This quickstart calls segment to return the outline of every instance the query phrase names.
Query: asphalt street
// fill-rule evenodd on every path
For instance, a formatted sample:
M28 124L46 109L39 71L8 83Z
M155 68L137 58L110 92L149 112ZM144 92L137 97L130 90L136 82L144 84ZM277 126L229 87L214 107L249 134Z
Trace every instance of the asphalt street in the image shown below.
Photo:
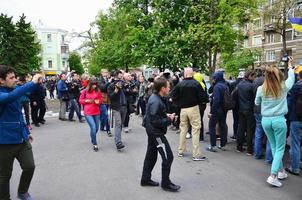
M174 193L165 192L159 188L144 188L139 185L146 148L147 138L144 130L141 126L141 117L133 116L130 123L132 130L129 134L123 134L123 140L127 147L120 153L115 148L113 138L109 138L104 132L99 132L98 137L100 152L93 152L90 142L88 125L75 122L62 122L55 118L47 118L47 123L39 128L34 128L33 133L35 137L33 146L36 164L36 169L30 192L35 200L64 200L68 199L79 200L148 200L152 199L161 200L182 200L186 199L195 200L294 200L302 200L302 181L301 177L290 176L282 188L273 188L266 184L266 179L269 174L270 166L264 163L264 160L256 160L241 153L236 153L234 143L230 142L225 152L220 151L216 153L206 152L205 149L209 142L209 136L206 136L206 142L201 143L203 153L208 157L208 161L198 162L193 162L191 158L191 140L188 140L188 151L184 158L177 158L178 136L175 132L169 131L167 135L174 153L174 162L172 166L171 180L182 187L180 192ZM12 200L16 198L16 192L21 171L16 160L11 185ZM154 170L153 180L161 181L161 161L160 157ZM205 125L207 121L205 116Z

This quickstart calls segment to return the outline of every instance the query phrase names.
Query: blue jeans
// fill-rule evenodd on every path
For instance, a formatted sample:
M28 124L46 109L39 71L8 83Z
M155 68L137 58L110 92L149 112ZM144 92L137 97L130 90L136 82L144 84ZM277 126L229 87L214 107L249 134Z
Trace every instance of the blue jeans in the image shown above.
M69 120L72 120L74 115L74 113L75 111L77 115L79 120L83 119L82 118L81 112L80 111L80 107L76 99L71 99L69 102L69 109L70 107L69 116Z
M261 114L255 114L256 124L254 147L254 155L256 159L260 159L262 156L262 148L263 140L265 133L263 129L262 124L261 122L262 118ZM271 163L272 159L271 150L270 146L269 141L267 141L266 148L266 162Z
M100 116L98 115L94 115L92 116L85 116L87 122L90 127L90 132L91 142L93 145L97 145L97 141L96 136L99 129Z
M302 122L298 121L292 121L290 125L291 148L290 148L291 166L291 170L296 173L299 173L300 171L300 151L302 135Z
M106 127L106 131L109 132L110 130L109 117L108 112L109 106L104 104L103 103L100 107L101 114L100 117L100 129L103 130L104 130L105 126Z
M277 175L280 170L283 169L283 159L285 148L286 142L286 138L287 126L285 117L281 116L277 116L275 117L264 117L262 118L262 122L263 128L265 132L270 143L273 157L273 160L271 169L271 173Z

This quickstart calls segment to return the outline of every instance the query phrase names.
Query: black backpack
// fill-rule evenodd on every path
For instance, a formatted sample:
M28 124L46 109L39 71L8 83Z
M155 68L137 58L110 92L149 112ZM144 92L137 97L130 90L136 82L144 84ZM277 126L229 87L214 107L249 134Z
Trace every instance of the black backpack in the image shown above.
M227 87L226 89L223 93L223 109L224 111L228 111L234 109L235 107L235 101L234 101L231 93L229 89Z
M299 89L301 90L299 90L297 98L295 104L295 110L297 117L301 118L302 116L302 88Z

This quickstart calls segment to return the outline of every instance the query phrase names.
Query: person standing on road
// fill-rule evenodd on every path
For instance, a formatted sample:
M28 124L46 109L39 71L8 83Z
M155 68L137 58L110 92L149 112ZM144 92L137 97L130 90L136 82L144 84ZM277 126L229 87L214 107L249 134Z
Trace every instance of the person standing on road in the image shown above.
M121 135L124 122L126 117L127 111L127 100L124 92L123 85L124 83L122 79L124 74L120 71L116 71L113 75L114 75L114 81L110 84L108 88L108 92L110 99L110 104L114 121L114 128L115 144L117 149L120 150L126 147L125 146L124 144L123 144Z
M78 119L80 123L84 123L85 122L82 118L80 106L78 102L80 94L81 82L79 79L79 75L75 73L72 76L72 80L68 85L69 99L70 97L69 103L69 107L70 109L68 119L69 121L74 122L75 120L73 119L74 115L74 112L76 112Z
M23 171L21 177L18 190L18 198L22 200L33 200L28 192L31 181L35 170L35 166L31 143L34 140L25 123L21 108L21 103L20 98L36 89L40 79L42 79L42 75L38 74L33 77L32 81L27 83L22 86L15 88L17 81L14 69L8 66L0 65L0 138L0 200L10 200L10 179L12 175L14 160L17 159Z
M30 121L30 98L29 100L30 93L28 93L24 95L21 98L21 104L24 111L25 116L26 124L29 130L33 130L32 129ZM26 76L20 76L19 79L19 83L18 81L17 87L21 87L22 85L26 84L27 80L26 81Z
M267 183L273 186L280 187L283 185L278 179L285 179L289 176L285 172L282 161L284 153L286 141L286 137L287 127L286 120L284 116L288 113L287 94L294 84L295 79L294 71L291 64L292 60L290 57L289 66L288 78L284 83L284 76L280 69L275 66L271 66L266 68L264 84L258 88L255 100L255 105L261 105L262 123L265 132L269 140L271 147L273 157L273 161L271 169L271 175L267 179Z
M91 142L93 146L93 149L96 153L99 149L97 142L97 133L99 129L100 117L100 106L102 103L102 95L98 86L98 82L95 78L91 78L89 81L87 88L81 92L80 98L80 102L84 107L84 114L87 122L90 128L90 132Z
M60 80L58 82L57 86L58 98L60 102L60 109L59 116L59 120L63 121L67 121L66 117L66 113L67 103L69 101L68 88L66 82L67 79L66 74L61 74L60 76Z
M238 102L239 106L239 130L237 140L237 150L238 152L242 152L244 151L243 146L244 141L246 141L247 145L247 155L252 157L253 153L253 142L255 130L256 122L255 123L254 108L254 101L255 97L254 88L253 82L255 78L255 73L252 69L251 71L246 71L244 80L241 81L237 87L237 91L238 95L237 96L238 100L235 102ZM246 132L246 136L245 138L245 134Z
M178 150L178 157L184 157L184 153L186 149L186 135L189 130L190 124L192 128L192 138L193 152L192 150L193 157L193 161L203 161L207 158L205 156L201 156L200 143L201 116L200 115L199 104L204 101L202 96L203 92L202 87L193 77L193 73L194 73L192 68L186 68L184 72L184 80L175 86L171 94L172 99L177 103L181 109L180 118L180 142Z
M141 186L159 186L159 183L152 180L151 177L152 171L157 161L158 151L162 158L162 178L161 187L165 190L175 192L179 190L180 186L173 184L170 179L170 175L171 167L173 160L173 153L166 137L167 129L168 125L171 124L175 117L175 114L167 114L167 107L166 102L164 98L169 93L170 89L170 83L164 78L157 78L154 83L154 87L155 93L150 96L147 106L147 110L146 114L144 118L143 125L145 127L148 137L148 143L147 150L144 163L143 171L141 181Z
M140 109L141 111L141 115L144 116L145 116L146 110L145 92L146 88L146 84L145 77L142 75L140 75L139 78L139 87L138 100L137 109L137 113L140 113Z
M290 160L291 160L289 168L286 168L286 171L294 175L299 175L300 173L300 161L301 157L300 152L301 152L302 130L302 70L298 75L298 81L293 87L290 92L291 99L290 104L290 137L291 141L290 154Z
M32 120L35 127L40 127L40 124L45 124L45 120L44 118L46 111L46 104L45 100L46 94L46 90L43 84L43 80L41 79L40 78L39 83L37 86L37 89L32 92L30 96L31 115Z

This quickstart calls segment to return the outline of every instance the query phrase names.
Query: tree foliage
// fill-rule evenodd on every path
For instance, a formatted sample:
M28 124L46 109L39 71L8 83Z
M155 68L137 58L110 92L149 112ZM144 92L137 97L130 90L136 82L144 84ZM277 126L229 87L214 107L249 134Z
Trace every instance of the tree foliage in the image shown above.
M0 17L0 64L9 65L15 68L18 74L26 74L39 69L41 62L40 54L41 46L37 41L36 34L31 25L31 24L26 22L26 18L24 14L22 15L17 23L13 23L12 17L8 17L7 15L1 14Z
M111 69L122 68L127 70L133 67L138 67L143 64L158 68L162 71L167 68L174 70L189 66L198 67L211 73L215 71L218 54L233 54L240 41L243 40L242 33L238 27L249 21L257 9L259 0L115 0L112 7L107 14L100 13L97 21L99 32L97 47L90 51L90 72L97 72L101 68L106 68Z
M76 52L72 52L69 54L69 58L68 60L70 68L70 70L72 70L77 71L75 72L81 75L85 72L84 71L83 65L81 60L81 56Z

